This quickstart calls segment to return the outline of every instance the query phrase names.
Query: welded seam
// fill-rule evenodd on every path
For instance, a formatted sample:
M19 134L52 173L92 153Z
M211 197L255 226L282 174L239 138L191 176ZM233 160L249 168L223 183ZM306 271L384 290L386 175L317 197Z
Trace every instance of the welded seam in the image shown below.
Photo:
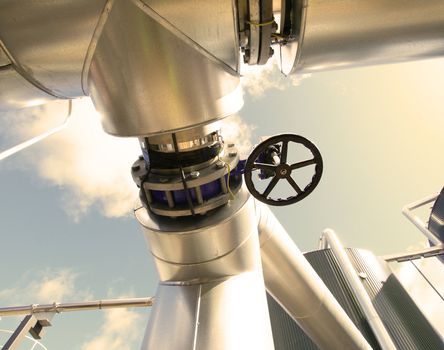
M89 45L87 51L82 69L81 78L81 86L83 91L86 96L89 96L88 86L86 85L93 56L95 52L98 42L108 18L115 1L116 0L108 0L105 5L101 13Z
M147 15L175 36L187 44L192 47L201 54L214 63L220 66L228 73L232 75L238 76L240 74L230 66L212 54L199 44L193 40L171 23L167 19L163 17L153 9L141 0L130 0Z
M236 246L232 249L227 252L212 259L203 261L202 262L192 263L188 263L172 262L159 257L153 253L154 252L150 249L151 254L157 259L161 261L172 265L183 266L192 266L199 265L211 262L225 257L241 247L242 246L249 240L252 235L252 233L251 233L242 241Z
M34 77L24 68L22 66L13 56L6 47L1 37L0 38L0 47L11 62L12 66L18 74L35 87L49 95L58 99L70 99L70 97L64 96L59 94L48 88L41 83Z
M201 303L201 299L202 285L199 285L198 296L196 308L195 318L194 333L193 346L193 350L196 350L197 348L197 340L199 324L200 310Z

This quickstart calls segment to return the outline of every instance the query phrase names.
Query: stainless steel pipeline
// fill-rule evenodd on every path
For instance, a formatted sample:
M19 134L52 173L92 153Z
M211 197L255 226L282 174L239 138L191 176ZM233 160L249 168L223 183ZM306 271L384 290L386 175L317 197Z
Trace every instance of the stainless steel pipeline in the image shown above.
M97 110L103 115L102 122L105 132L120 136L145 136L198 126L230 115L238 111L243 105L242 91L239 84L238 63L239 48L234 9L231 1L210 0L206 1L187 1L163 0L114 0L109 2L109 10L103 13L94 35L86 57L82 79L83 88L91 97Z
M324 229L323 235L328 243L344 274L362 310L380 345L383 350L395 350L396 346L395 345L377 312L370 298L360 280L346 252L342 246L334 231L330 229Z
M230 350L259 349L268 350L274 348L261 265L259 244L253 199L243 187L231 202L209 215L175 219L158 217L148 214L145 208L136 210L136 217L143 227L144 233L158 270L161 281L155 296L156 302L151 313L142 349L171 349L175 350L202 349L219 349Z
M385 63L408 61L430 58L444 55L444 2L440 0L294 0L301 4L301 33L297 47L297 53L293 68L293 72L311 72Z
M77 311L118 308L143 307L148 307L153 305L154 298L151 297L147 298L137 298L117 299L99 300L82 302L64 303L40 304L34 304L23 306L8 307L0 308L0 316L7 316L28 315L40 313L57 313Z
M157 134L173 130L183 129L203 124L231 115L239 110L243 103L242 92L239 83L239 50L236 5L230 0L183 1L169 0L61 0L51 1L5 0L0 2L0 112L45 103L55 98L74 98L85 95L90 95L97 109L102 115L103 128L109 133L120 136L133 136Z
M299 325L312 340L322 349L372 349L369 344L344 311L331 293L316 273L268 207L256 201L256 208L260 238L262 263L265 282L267 290Z

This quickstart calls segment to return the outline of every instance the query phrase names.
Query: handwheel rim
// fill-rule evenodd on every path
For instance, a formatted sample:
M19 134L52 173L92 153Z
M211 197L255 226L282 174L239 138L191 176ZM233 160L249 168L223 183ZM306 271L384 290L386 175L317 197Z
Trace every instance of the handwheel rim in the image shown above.
M275 206L283 206L293 204L302 200L312 193L319 183L323 172L323 161L319 150L311 141L299 135L289 134L281 134L270 138L264 141L256 147L248 158L245 167L244 176L247 188L255 198L267 204ZM285 165L291 169L288 173L276 175L279 166L257 163L256 161L263 152L269 147L281 143L282 147L280 159ZM287 164L288 150L288 146L290 142L302 145L310 151L313 156L312 159L302 161L289 165ZM262 170L266 169L274 171L274 176L263 193L260 193L256 188L252 179L253 171L257 169ZM303 168L310 165L315 165L315 171L310 182L302 190L291 176L292 171ZM297 194L286 199L277 198L279 199L268 198L271 193L279 181L285 179L289 182L291 187L295 190Z

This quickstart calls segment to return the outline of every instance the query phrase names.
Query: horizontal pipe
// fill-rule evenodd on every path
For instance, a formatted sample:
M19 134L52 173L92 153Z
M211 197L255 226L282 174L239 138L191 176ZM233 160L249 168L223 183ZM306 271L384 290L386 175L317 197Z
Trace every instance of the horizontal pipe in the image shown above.
M359 278L345 250L333 230L329 229L324 229L323 235L327 241L345 276L347 281L352 289L355 296L362 310L380 345L383 350L394 350L396 347L387 331L370 298Z
M382 256L381 258L388 262L396 261L399 262L408 261L423 258L433 257L444 253L444 243L436 246L430 247L415 251L399 253Z
M265 283L267 290L274 298L298 324L320 349L372 349L362 334L348 316L312 267L308 262L267 206L256 202L261 249L261 254Z
M33 304L25 306L21 306L0 308L0 316L6 316L29 315L39 313L57 313L77 311L104 309L138 307L148 307L153 305L154 297L150 297L148 298L111 299L81 302L67 303L39 304Z

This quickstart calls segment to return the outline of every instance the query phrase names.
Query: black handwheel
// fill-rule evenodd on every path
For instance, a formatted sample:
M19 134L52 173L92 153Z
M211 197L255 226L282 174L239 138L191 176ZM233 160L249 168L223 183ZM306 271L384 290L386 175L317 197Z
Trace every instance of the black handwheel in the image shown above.
M314 144L302 136L291 134L281 134L267 139L256 147L248 158L245 167L244 177L248 189L253 196L262 202L270 205L279 206L289 205L297 202L308 196L315 188L319 184L323 170L323 162L320 152ZM313 156L313 159L304 160L291 164L287 164L288 147L290 143L300 144L309 149ZM315 172L310 183L304 189L300 188L296 182L291 176L291 172L311 165L315 165ZM286 199L280 198L273 199L271 195L278 182L282 180L287 181L295 191L296 195L290 196ZM258 192L252 179L253 170L260 170L271 175L271 180L263 193ZM279 164L270 164L261 160L271 146L280 150L276 156L279 157Z

